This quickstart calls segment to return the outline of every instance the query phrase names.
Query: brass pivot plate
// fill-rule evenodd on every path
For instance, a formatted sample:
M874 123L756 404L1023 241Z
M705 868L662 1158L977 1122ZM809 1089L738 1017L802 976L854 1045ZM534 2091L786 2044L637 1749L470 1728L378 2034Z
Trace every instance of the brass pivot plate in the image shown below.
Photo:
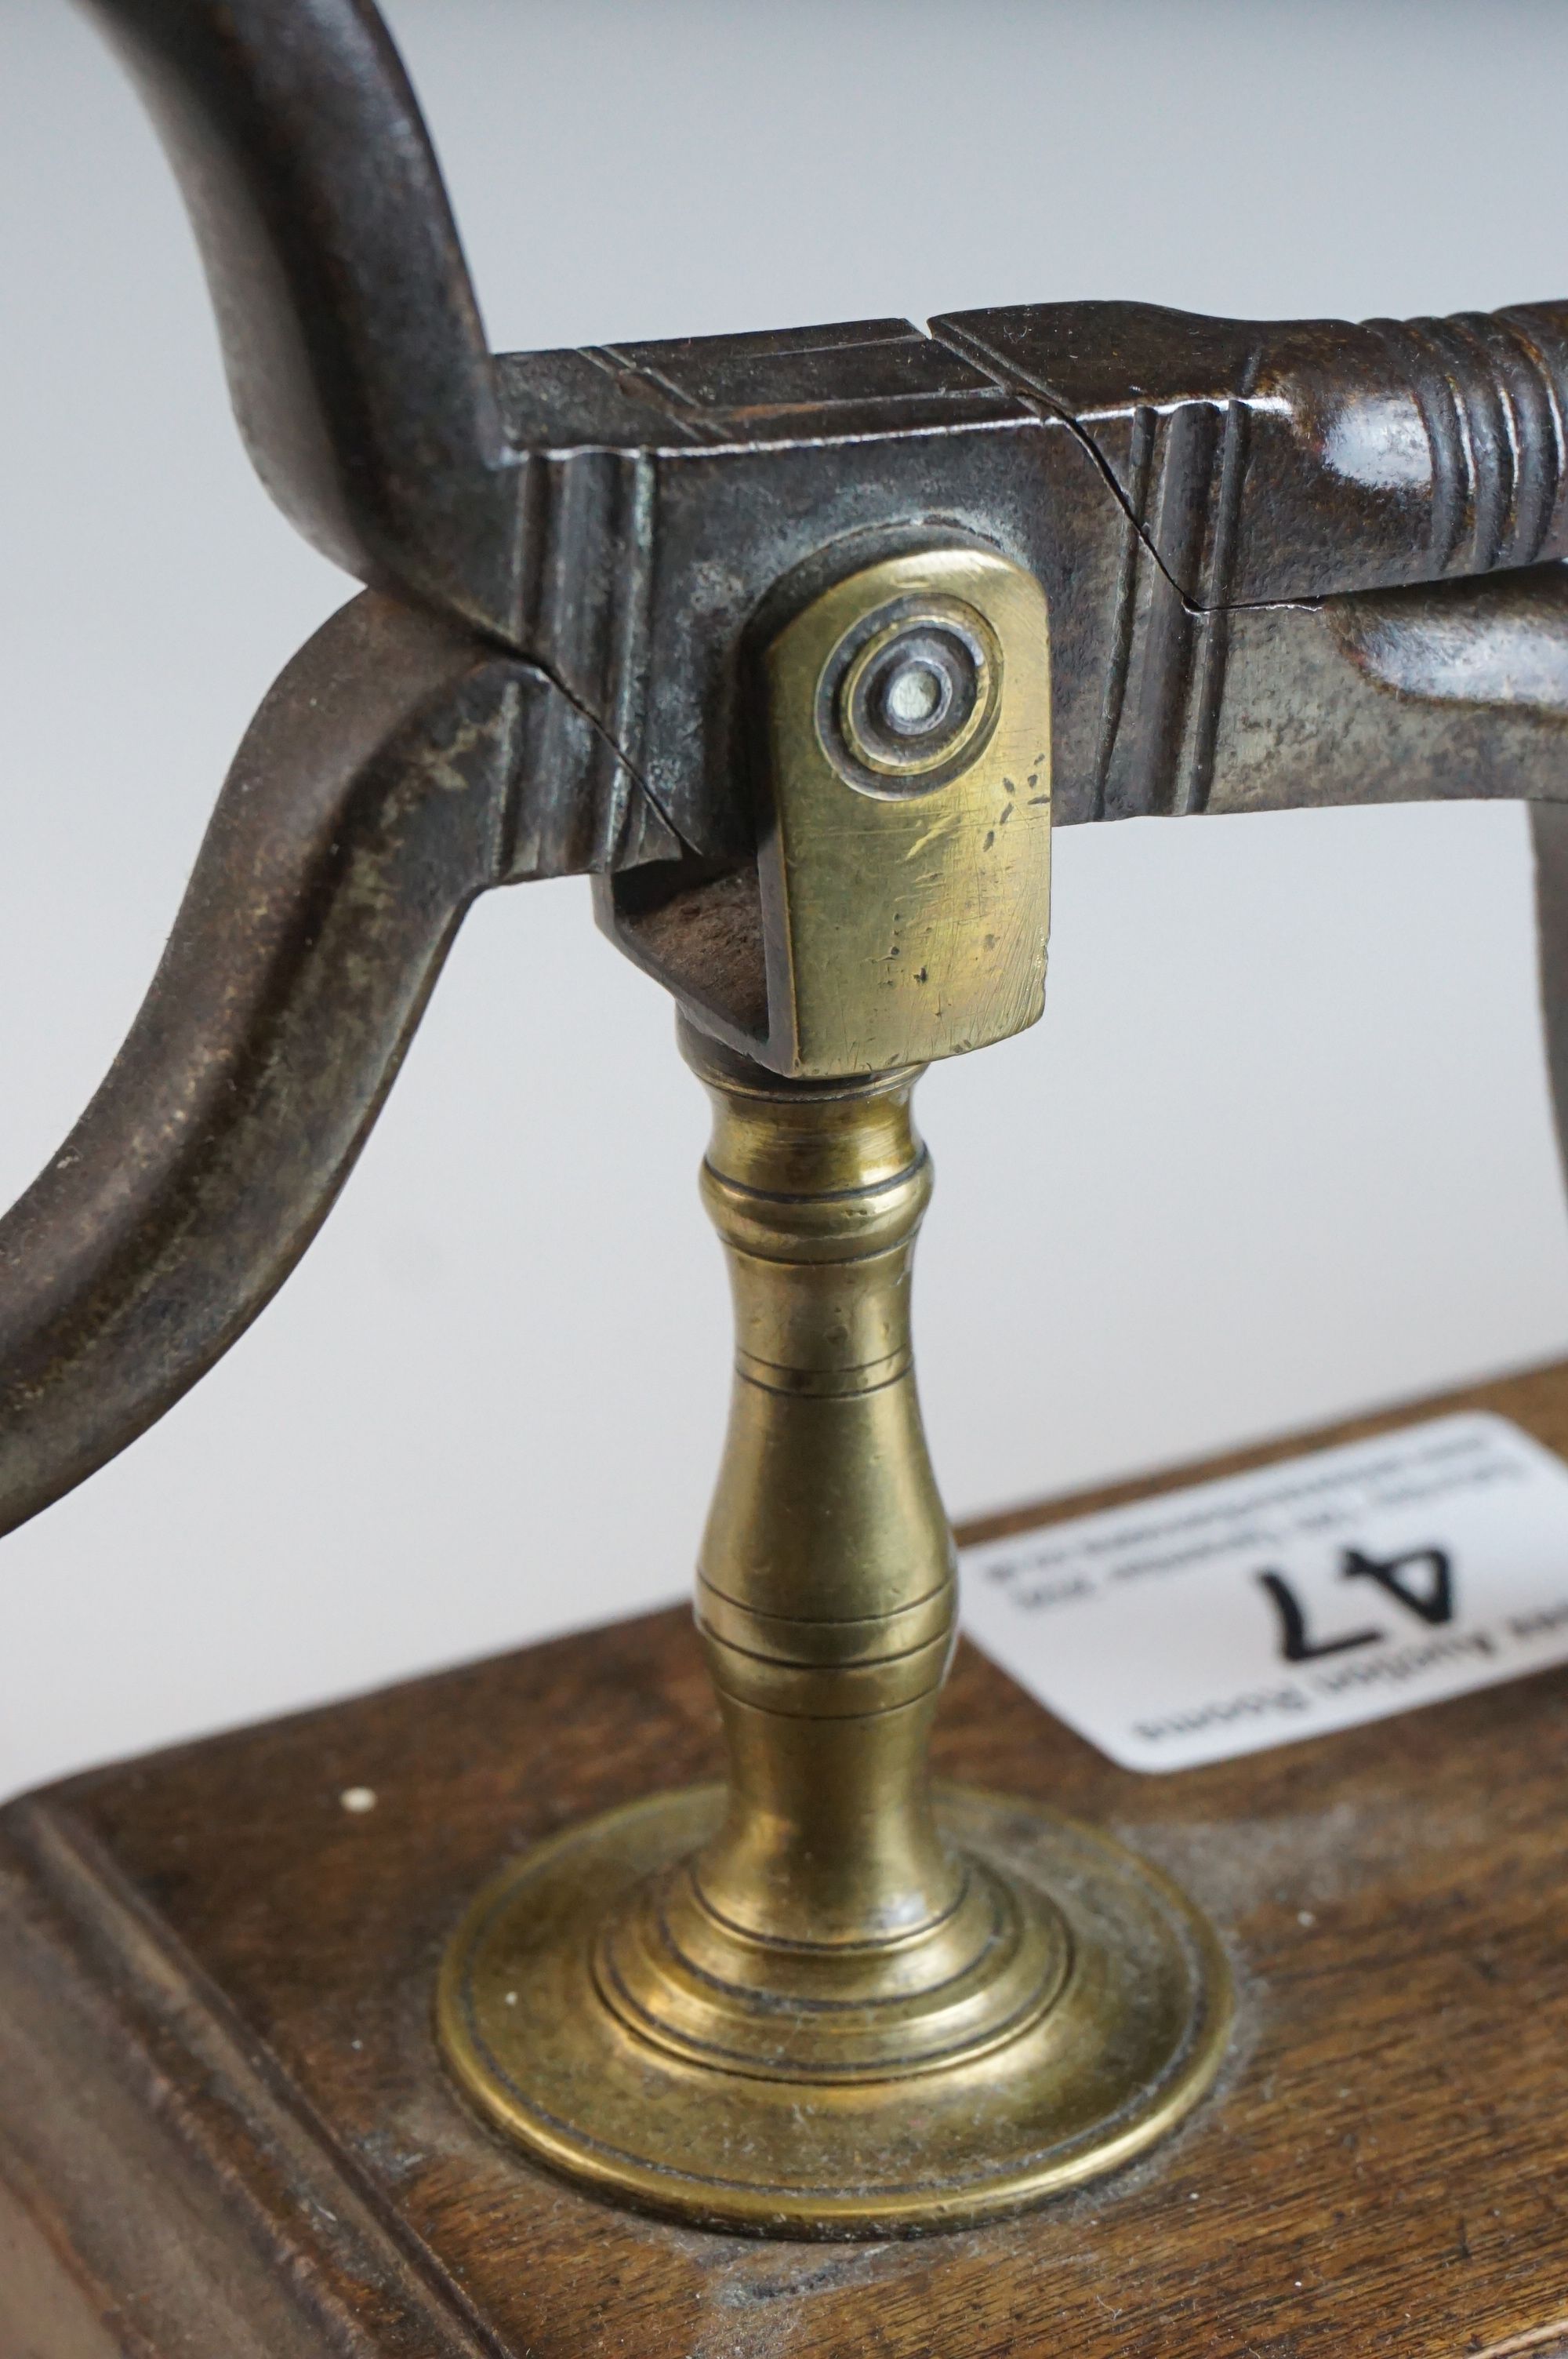
M992 552L967 549L926 549L865 569L820 595L772 640L762 659L771 824L759 859L774 1037L766 1061L804 1075L904 1068L982 1046L1028 1027L1042 1013L1049 916L1050 782L1049 621L1044 599L1033 577Z
M724 1798L713 1786L665 1794L600 1817L535 1850L479 1896L447 1956L438 1993L438 2024L449 2063L480 2112L537 2158L588 2186L658 2212L716 2227L827 2238L871 2237L982 2223L1128 2162L1166 2134L1203 2095L1222 2056L1230 2012L1227 1969L1205 1921L1162 1875L1105 1836L1041 1808L962 1788L938 1789L941 1827L970 1870L1033 1902L1052 1930L1056 1971L1032 2015L988 2050L892 2078L782 2077L693 2059L630 2025L625 1994L611 1986L603 1928L647 1889L677 1898L685 1862L717 1833Z

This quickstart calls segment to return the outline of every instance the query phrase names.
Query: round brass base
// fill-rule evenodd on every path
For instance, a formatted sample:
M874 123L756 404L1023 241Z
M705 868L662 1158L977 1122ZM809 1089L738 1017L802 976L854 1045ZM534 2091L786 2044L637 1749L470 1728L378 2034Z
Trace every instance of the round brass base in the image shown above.
M783 2236L877 2237L968 2224L1003 2214L1125 2163L1170 2130L1201 2097L1221 2059L1230 2012L1228 1973L1207 1925L1162 1876L1106 1837L1039 1808L961 1788L942 1790L938 1814L953 1843L1038 1913L1041 1894L1065 1933L1065 1965L1048 2001L1011 2037L954 2062L931 2062L905 2076L833 2082L715 2067L642 2037L600 1994L603 1925L638 1904L638 1887L692 1854L717 1828L723 1789L712 1786L657 1796L570 1830L514 1864L478 1898L447 1952L438 1997L438 2030L449 2061L480 2113L538 2159L600 2192L687 2222Z

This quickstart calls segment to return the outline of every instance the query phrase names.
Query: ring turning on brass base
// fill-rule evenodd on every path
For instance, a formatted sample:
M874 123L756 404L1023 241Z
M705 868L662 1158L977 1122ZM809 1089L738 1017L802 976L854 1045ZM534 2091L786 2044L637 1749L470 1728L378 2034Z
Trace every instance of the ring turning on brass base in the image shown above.
M800 1951L766 1962L795 1995L765 2007L750 1993L707 1982L664 1911L687 1907L687 1864L721 1822L722 1790L709 1787L662 1795L601 1817L542 1846L481 1894L448 1955L439 1995L439 2024L449 2060L481 2113L539 2159L597 2190L694 2223L796 2237L873 2237L958 2226L999 2216L1130 2160L1182 2119L1209 2083L1222 2053L1229 2009L1226 1968L1202 1920L1166 1881L1117 1844L1045 1810L964 1788L941 1792L937 1818L996 1918L988 1951L948 1988L915 1989L917 1943L882 1962L886 1982L906 1973L907 1993L832 2001L820 1961ZM988 1981L993 2005L1009 1993L1011 2017L985 2022ZM619 1979L625 1957L643 1972L640 1991ZM863 1956L851 1968L863 1984L873 1978ZM647 1997L664 1975L665 2005Z
M934 1798L925 1762L930 1723L954 1640L955 1560L920 1429L909 1343L908 1258L930 1189L929 1164L909 1116L913 1071L841 1082L781 1080L689 1034L686 1051L710 1087L718 1117L703 1190L731 1258L739 1342L730 1430L698 1571L698 1621L726 1731L730 1782L643 1800L557 1837L507 1871L475 1905L445 1961L438 2017L448 2059L480 2111L538 2158L608 2193L698 2223L792 2235L871 2236L979 2221L1077 2182L1138 2154L1192 2107L1217 2069L1229 2012L1225 1965L1200 1919L1161 1876L1116 1845L1040 1808L956 1788Z

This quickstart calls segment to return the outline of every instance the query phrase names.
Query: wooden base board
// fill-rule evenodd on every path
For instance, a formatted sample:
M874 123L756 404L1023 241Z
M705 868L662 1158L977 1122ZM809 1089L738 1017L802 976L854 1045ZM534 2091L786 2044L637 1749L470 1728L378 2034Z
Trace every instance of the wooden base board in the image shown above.
M590 2200L523 2164L472 2121L439 2069L430 2034L431 1989L443 1940L497 1861L576 1816L718 1768L717 1728L685 1612L666 1612L70 1781L0 1814L0 2359L1560 2359L1568 2353L1568 1671L1548 1674L1351 1732L1161 1779L1120 1771L1045 1715L973 1651L960 1655L939 1729L946 1773L1051 1800L1111 1829L1175 1875L1217 1923L1238 1977L1239 2030L1218 2090L1171 2144L1121 2177L988 2231L872 2246L789 2246L668 2228ZM1293 1449L1381 1430L1444 1407L1490 1407L1568 1454L1568 1364L1294 1440ZM1158 1492L1149 1482L993 1520L989 1533ZM1183 1471L1182 1481L1281 1455L1284 1445ZM353 1787L377 1797L359 1813L340 1800Z

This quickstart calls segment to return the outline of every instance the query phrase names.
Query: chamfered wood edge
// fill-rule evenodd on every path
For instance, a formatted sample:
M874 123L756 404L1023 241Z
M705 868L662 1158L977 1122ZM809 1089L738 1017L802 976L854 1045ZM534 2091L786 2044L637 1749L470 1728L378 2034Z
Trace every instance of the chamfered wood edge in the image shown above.
M97 2359L106 2349L155 2358L198 2349L230 2359L504 2359L449 2275L347 2160L298 2092L65 1803L44 1794L0 1812L0 2080L8 2093L0 2125L0 2181L11 2197L10 2232L24 2263L0 2307L6 2354L32 2347L51 2359Z

